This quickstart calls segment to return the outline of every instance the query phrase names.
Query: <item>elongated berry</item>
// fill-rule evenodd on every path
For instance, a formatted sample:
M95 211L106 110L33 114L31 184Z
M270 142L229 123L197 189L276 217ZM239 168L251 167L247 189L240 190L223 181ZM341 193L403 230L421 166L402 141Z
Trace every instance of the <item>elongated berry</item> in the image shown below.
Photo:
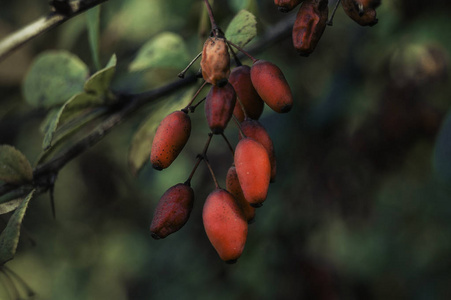
M205 107L205 113L208 124L211 130L215 134L221 134L226 127L232 116L236 101L236 94L234 89L230 83L228 83L222 87L216 86L212 86L206 98Z
M180 183L174 186L173 186L166 191L160 199L155 210L153 218L151 223L150 230L152 232L152 236L156 239L164 238L170 234L175 232L182 228L189 218L194 202L194 191L188 184Z
M328 18L328 0L305 0L302 4L299 10L293 27L292 34L293 44L298 53L303 56L308 56L314 51L325 29Z
M292 93L288 84L281 70L274 64L270 62L262 60L258 60L251 66L251 80L254 87L257 92L262 99L270 108L279 113L285 113L291 110L293 103Z
M342 0L342 6L346 14L353 20L357 23L362 26L374 26L378 21L375 8L377 8L380 4L380 0Z
M274 0L275 5L277 5L280 12L286 13L292 10L293 9L303 1L304 0Z
M264 103L253 86L251 81L250 72L251 68L246 65L242 65L233 69L228 80L233 87L237 95L237 99L233 113L241 123L244 119L245 115L242 109L241 104L243 105L247 116L255 120L259 119L263 111L264 107Z
M205 230L208 237L211 243L217 252L221 259L228 263L234 263L241 255L244 249L248 230L248 225L243 213L232 195L224 189L217 188L209 194L204 204L202 216Z
M250 205L245 198L240 184L236 170L236 168L233 164L229 169L227 173L226 180L226 187L227 191L233 195L239 206L241 208L248 223L250 223L254 220L255 216L255 208Z
M191 132L191 120L187 113L180 111L175 111L164 118L157 129L152 143L150 159L153 167L158 170L168 168L180 153L188 140Z
M258 142L251 138L246 137L239 141L236 147L234 157L234 161L239 181L245 198L253 207L260 207L266 198L270 181L271 173L271 165L267 150Z
M246 118L240 125L242 131L246 136L255 140L264 146L268 153L271 165L271 173L270 182L274 182L276 174L276 161L275 152L272 140L266 130L263 126L259 121ZM242 137L241 132L240 134L240 140Z
M209 37L204 44L202 55L201 63L202 75L205 81L212 84L221 86L225 85L230 74L230 57L228 49L227 44L224 38L218 37Z

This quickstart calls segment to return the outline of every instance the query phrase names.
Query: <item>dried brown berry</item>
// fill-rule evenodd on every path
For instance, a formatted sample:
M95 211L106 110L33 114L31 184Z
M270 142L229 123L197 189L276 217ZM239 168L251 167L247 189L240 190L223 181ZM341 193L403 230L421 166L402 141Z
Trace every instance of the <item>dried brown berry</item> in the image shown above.
M206 98L205 108L205 112L208 124L211 130L215 134L221 134L226 127L232 116L236 101L236 94L234 89L230 83L228 83L222 87L216 86L212 86Z
M275 152L272 140L266 130L263 126L259 121L246 118L240 125L242 131L246 136L255 140L264 146L268 153L271 165L271 175L270 182L274 182L276 174L276 161ZM242 137L241 132L240 134L240 140Z
M224 38L218 37L209 37L204 44L202 55L201 63L202 75L205 81L214 85L222 86L226 84L230 73L230 56L228 50L227 44Z
M208 237L211 243L217 252L221 259L229 263L234 263L241 255L244 249L248 230L248 225L242 211L231 194L223 189L217 188L208 196L204 204L202 216L205 230Z
M328 0L305 0L302 4L298 12L293 28L292 34L293 44L298 53L303 56L308 56L313 52L319 41L325 29L328 18Z
M170 114L163 119L157 129L152 143L150 159L153 167L158 170L168 168L180 153L188 140L191 132L191 120L187 113L181 111L177 111Z
M251 81L250 72L251 68L246 65L242 65L233 69L230 75L229 80L230 84L234 87L238 99L237 99L233 113L241 123L243 121L245 116L241 106L241 104L243 105L247 116L255 120L259 119L263 111L264 107L264 103L253 86Z
M346 14L353 20L362 26L374 26L378 21L375 8L377 8L380 4L380 0L342 0L342 6Z
M285 113L291 110L293 103L292 93L288 84L281 70L274 64L270 62L262 60L256 60L251 67L251 80L254 87L257 92L262 99L270 108L279 113Z
M277 5L280 12L286 13L292 10L293 9L303 1L304 0L274 0L275 5Z
M175 232L182 228L189 218L194 202L194 191L187 183L179 183L166 191L160 199L156 208L154 214L150 228L153 237L156 239L164 238L170 234Z

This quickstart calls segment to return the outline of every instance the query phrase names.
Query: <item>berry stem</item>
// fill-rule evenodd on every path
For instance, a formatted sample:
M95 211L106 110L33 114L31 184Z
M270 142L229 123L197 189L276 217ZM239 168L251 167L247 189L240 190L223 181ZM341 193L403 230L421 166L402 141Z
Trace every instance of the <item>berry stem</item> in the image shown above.
M227 41L227 42L241 52L245 55L249 57L253 62L254 63L259 59L256 59L252 56L246 51L239 46L230 41Z
M203 83L196 92L191 100L186 107L181 110L184 111L186 113L188 112L189 108L192 104L203 88L206 84L208 82L204 81Z
M197 155L197 160L195 165L187 180L186 179L185 184L190 185L191 181L191 180L201 161L204 159L211 141L214 134L210 133L208 135L208 138L203 150L202 153Z
M184 70L181 71L178 75L179 78L184 78L185 74L188 70L202 54L202 52L200 52L187 66Z
M236 123L240 133L243 137L247 137L242 130L241 127L239 120L237 119L235 115L232 115L232 117L235 122Z
M228 47L230 50L234 58L236 66L238 67L242 65L241 61L240 61L235 52L229 41L227 39L227 43Z
M215 20L212 9L208 0L204 0L204 2L206 6L212 29L212 33L213 32L216 37L218 33L218 27L215 21Z
M216 177L210 164L208 159L206 155L204 155L204 158L203 158L210 172L212 177L215 184L216 189L219 189L220 187Z
M227 138L224 133L221 133L222 136L226 142L232 154L233 157L234 155L234 150L231 144Z
M194 112L198 105L199 106L204 100L205 102L206 98L205 96L204 98L200 100L197 104L189 106L188 108L191 113L195 113Z
M338 0L335 6L331 16L329 20L327 21L327 25L330 26L334 25L333 24L333 19L340 3L341 1L342 0Z

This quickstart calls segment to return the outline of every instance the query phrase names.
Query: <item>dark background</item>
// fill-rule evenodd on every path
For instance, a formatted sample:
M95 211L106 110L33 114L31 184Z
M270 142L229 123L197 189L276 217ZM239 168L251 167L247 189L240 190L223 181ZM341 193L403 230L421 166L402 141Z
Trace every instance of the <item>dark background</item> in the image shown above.
M137 177L132 176L127 164L127 154L132 137L145 115L139 113L119 126L103 141L70 163L60 172L55 186L56 220L52 218L48 194L33 198L27 213L17 255L8 265L36 291L39 299L436 299L449 299L451 295L451 183L449 173L451 126L444 126L450 103L449 71L451 42L448 1L420 1L395 0L383 2L378 9L379 23L373 27L359 27L339 7L333 26L327 28L315 52L307 58L297 56L289 37L255 55L276 63L286 75L295 99L293 110L287 114L275 114L267 107L261 121L273 139L278 159L278 173L263 207L258 209L255 223L251 225L244 253L235 265L227 265L219 259L204 232L201 216L203 201L215 187L203 163L192 181L196 199L190 220L180 231L163 240L153 240L148 229L156 203L165 190L187 178L209 132L201 108L194 115L192 136L185 150L169 169L159 172L146 165ZM21 94L21 83L34 57L46 49L66 49L76 54L92 68L84 16L81 15L29 43L0 64L0 143L14 145L33 163L38 157L43 136L38 130L46 111L33 109L25 103ZM141 45L161 31L177 32L187 41L193 58L202 43L197 34L202 1L110 0L101 7L101 59L103 63L115 52L121 65L131 60ZM258 36L287 16L278 12L272 1L216 1L214 8L218 24L225 28L237 10L249 4L258 20ZM44 14L48 8L46 1L19 0L0 4L0 36L19 28ZM226 144L214 137L209 157L221 184L225 185L225 175L232 159ZM236 144L236 126L229 126L226 133ZM436 150L440 139L448 148Z

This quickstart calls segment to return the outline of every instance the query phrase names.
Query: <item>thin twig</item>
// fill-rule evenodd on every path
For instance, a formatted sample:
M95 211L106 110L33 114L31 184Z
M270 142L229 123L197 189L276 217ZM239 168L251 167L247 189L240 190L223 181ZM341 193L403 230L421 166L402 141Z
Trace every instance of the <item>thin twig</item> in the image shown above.
M0 61L4 59L8 55L21 46L43 33L57 26L75 16L108 0L79 0L70 2L72 10L69 14L63 14L55 12L51 12L46 16L44 16L34 22L4 38L0 43Z
M197 160L195 165L188 178L184 183L190 185L192 178L194 175L200 163L204 158L208 150L208 148L212 139L213 135L213 133L209 133L208 136L208 138L203 150L202 153L197 155Z

